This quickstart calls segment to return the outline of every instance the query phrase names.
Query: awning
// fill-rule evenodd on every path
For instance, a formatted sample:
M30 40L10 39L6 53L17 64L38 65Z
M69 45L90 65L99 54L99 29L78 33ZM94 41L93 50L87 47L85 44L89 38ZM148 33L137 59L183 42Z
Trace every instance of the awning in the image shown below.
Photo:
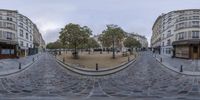
M175 41L171 44L174 46L175 45L185 45L196 44L200 44L200 39L193 39L191 40L187 40Z

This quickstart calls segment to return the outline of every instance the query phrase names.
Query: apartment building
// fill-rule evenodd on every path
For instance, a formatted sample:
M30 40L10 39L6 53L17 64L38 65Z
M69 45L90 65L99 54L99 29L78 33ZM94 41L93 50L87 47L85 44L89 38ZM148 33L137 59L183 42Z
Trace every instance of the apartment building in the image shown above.
M153 28L152 27L153 34L151 39L152 41L151 45L153 46L155 43L160 44L161 49L160 50L161 54L168 56L183 58L191 59L195 59L200 58L200 40L199 36L200 26L200 9L185 9L187 10L182 10L172 11L166 14L161 14L163 15L159 16L157 20L160 20L155 22ZM160 37L161 39L160 41L156 42L155 41L155 37ZM159 31L156 30L155 25L158 25L158 29Z
M35 24L34 23L33 34L33 40L34 48L33 46L34 52L33 53L35 54L41 52L43 52L46 47L45 46L45 42L43 38L42 37L41 32L40 34L39 30Z
M17 34L17 11L13 10L2 10L4 9L0 10L0 59L3 58L12 58L16 57L17 53L17 47L18 43L17 38L18 37Z
M141 46L141 48L148 48L148 42L146 37L138 34L136 33L127 33L127 36L131 36L136 39L136 40L140 42Z
M12 10L0 9L0 58L14 58L18 56L25 56L34 54L35 52L33 41L34 37L32 36L34 35L33 31L35 30L34 23L27 17L19 13L15 10ZM39 40L37 41L41 41L45 42L43 40ZM40 37L41 39L43 38L41 37Z
M18 30L17 34L18 32L18 36L19 50L20 50L19 55L22 56L32 55L34 51L33 48L33 32L34 26L33 26L34 24L30 19L23 15L18 13L18 18L17 22L18 26L17 28Z
M153 52L158 53L160 54L161 48L161 21L162 17L160 15L155 22L152 29L153 31L153 33L151 37L151 47Z

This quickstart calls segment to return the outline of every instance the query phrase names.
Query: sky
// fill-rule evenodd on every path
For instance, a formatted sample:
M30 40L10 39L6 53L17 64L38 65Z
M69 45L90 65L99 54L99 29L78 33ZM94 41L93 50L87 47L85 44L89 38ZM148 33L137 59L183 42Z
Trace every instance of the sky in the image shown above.
M60 29L64 27L67 24L72 23L79 24L82 26L87 26L91 28L94 34L100 34L105 29L107 24L115 24L123 28L127 32L134 32L147 37L149 44L152 33L152 27L157 17L163 13L167 13L174 10L189 9L200 9L200 0L0 0L0 9L18 10L18 12L30 18L38 27L46 43L53 42L57 40L59 36Z

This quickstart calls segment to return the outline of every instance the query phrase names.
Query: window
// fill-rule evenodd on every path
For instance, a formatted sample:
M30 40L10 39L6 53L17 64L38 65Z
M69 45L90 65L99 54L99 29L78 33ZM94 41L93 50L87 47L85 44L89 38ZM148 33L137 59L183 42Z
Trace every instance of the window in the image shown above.
M7 23L7 28L10 29L15 30L15 25L11 23Z
M182 32L178 34L178 40L180 40L184 39L184 32Z
M164 46L164 42L162 42L162 46Z
M24 34L22 29L20 29L20 36L23 37L24 37Z
M21 24L19 26L23 28L23 23L19 23Z
M199 21L192 21L192 27L199 27Z
M169 39L168 38L167 43L168 46L171 45L171 40Z
M30 34L30 41L32 41L32 36Z
M12 40L12 33L11 32L7 32L7 39Z
M26 43L26 47L28 47L28 43Z
M13 19L9 17L7 17L8 22L9 21L13 21Z
M3 27L3 24L0 20L0 27Z
M192 31L192 38L199 38L199 31Z
M195 20L198 20L199 18L199 16L193 16L194 21Z
M22 46L24 46L23 41L20 41L20 46L24 47Z
M28 33L26 33L26 39L28 39Z
M171 49L170 48L166 48L166 54L171 54Z
M20 21L24 22L23 21L23 16L20 16Z
M167 37L169 37L171 35L171 31L170 29L167 33Z
M4 31L0 30L0 38L4 37L3 36L3 32Z

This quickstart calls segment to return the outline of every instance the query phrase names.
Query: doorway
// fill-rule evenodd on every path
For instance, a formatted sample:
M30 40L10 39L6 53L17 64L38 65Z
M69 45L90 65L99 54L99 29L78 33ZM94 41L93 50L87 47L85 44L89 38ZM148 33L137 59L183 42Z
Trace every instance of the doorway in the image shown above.
M194 59L198 59L198 46L194 45L196 46L193 46L192 58Z

